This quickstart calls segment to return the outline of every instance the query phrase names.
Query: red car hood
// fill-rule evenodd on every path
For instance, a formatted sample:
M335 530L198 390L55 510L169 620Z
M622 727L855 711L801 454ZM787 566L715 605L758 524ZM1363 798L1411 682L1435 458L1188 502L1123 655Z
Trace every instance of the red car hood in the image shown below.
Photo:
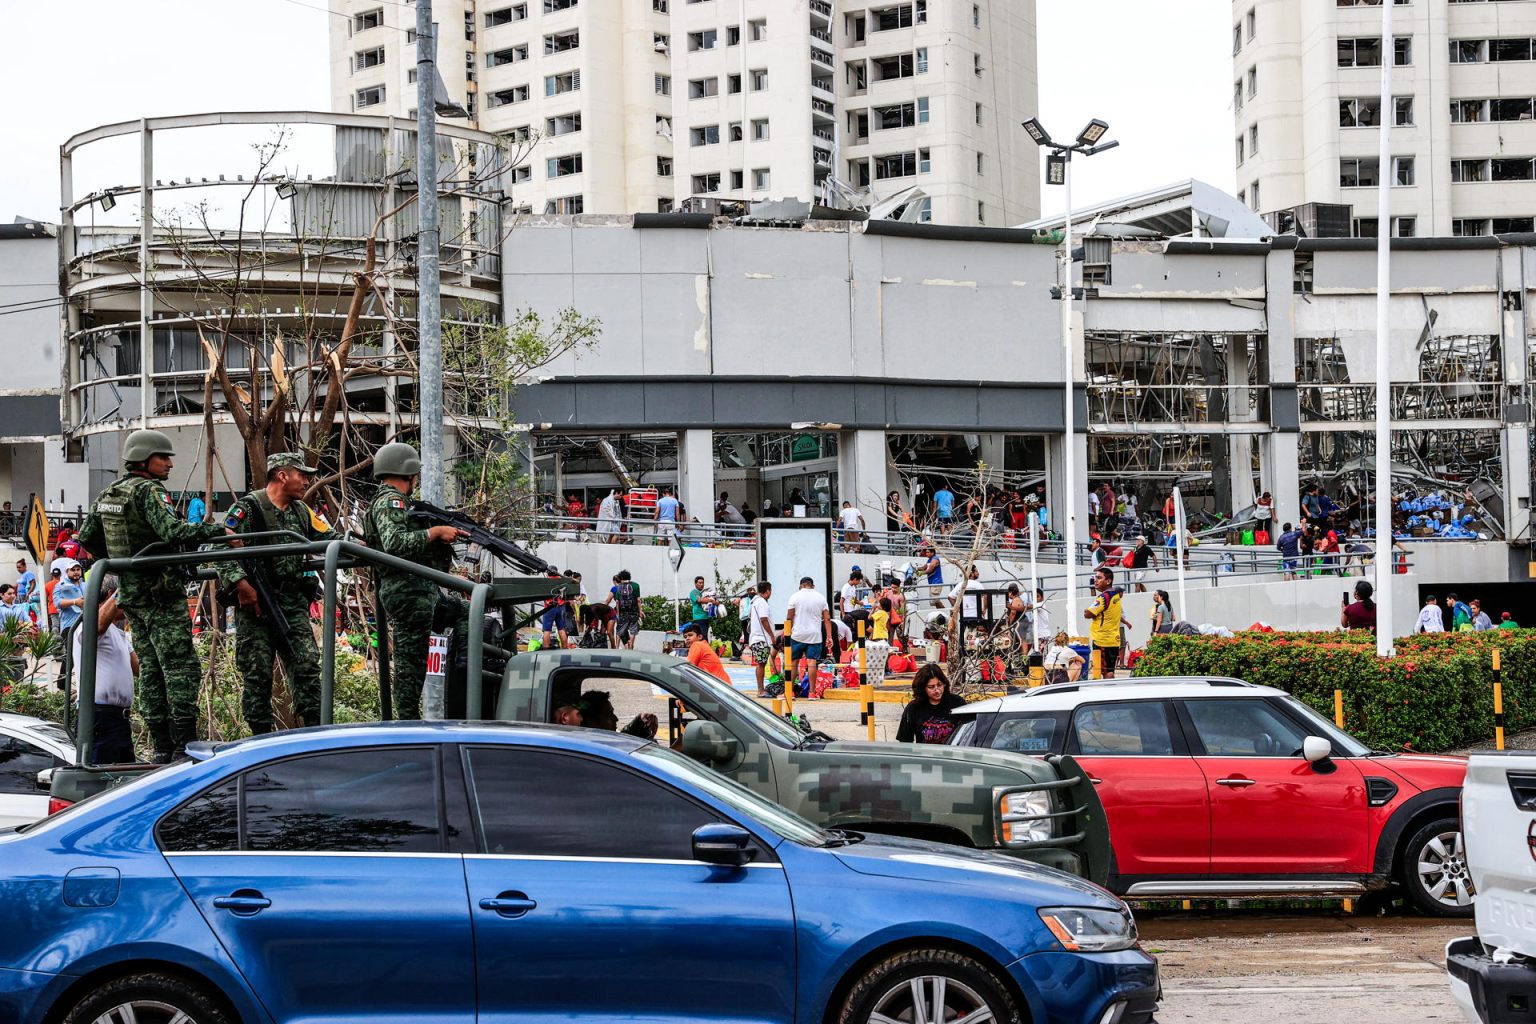
M1372 763L1420 791L1444 788L1462 788L1467 768L1467 757L1450 755L1401 754L1397 755L1373 757L1369 759Z

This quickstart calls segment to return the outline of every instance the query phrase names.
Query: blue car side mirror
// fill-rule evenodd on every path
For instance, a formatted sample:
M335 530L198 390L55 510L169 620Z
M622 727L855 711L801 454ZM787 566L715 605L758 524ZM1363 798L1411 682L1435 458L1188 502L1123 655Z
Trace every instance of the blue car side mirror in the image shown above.
M692 833L693 858L701 862L719 866L742 867L756 858L758 851L749 832L737 825L725 823L714 823L701 826Z

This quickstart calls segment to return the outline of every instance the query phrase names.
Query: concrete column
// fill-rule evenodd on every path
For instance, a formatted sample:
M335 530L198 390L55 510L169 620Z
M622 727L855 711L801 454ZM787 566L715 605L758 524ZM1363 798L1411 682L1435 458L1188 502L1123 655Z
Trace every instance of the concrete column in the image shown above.
M1251 423L1257 418L1247 388L1250 383L1248 360L1249 347L1245 336L1232 336L1227 350L1228 418L1231 423ZM1211 443L1226 443L1228 451L1231 494L1231 512L1236 512L1253 504L1257 496L1253 489L1252 456L1252 435L1234 431L1225 438L1211 437Z
M1532 513L1530 502L1532 479L1531 470L1532 432L1529 423L1506 424L1502 432L1503 493L1505 497L1504 523L1506 537L1513 541L1530 537Z
M1285 522L1298 523L1301 516L1299 485L1299 433L1271 433L1261 437L1261 486L1273 495L1275 511L1274 522L1277 527Z
M1064 444L1062 434L1048 435L1046 441L1047 505L1049 513L1049 529L1059 535L1064 535L1067 510L1066 494L1064 482L1066 453L1069 449L1075 461L1077 487L1075 506L1077 511L1079 542L1087 545L1089 523L1087 498L1088 480L1087 436L1082 433L1075 435L1071 447ZM1162 498L1158 497L1157 501L1159 508Z
M884 498L891 488L889 479L887 441L884 430L866 430L840 431L838 461L839 485L836 503L839 510L843 501L850 501L862 512L867 526L873 531L883 531L885 527Z
M686 507L688 518L697 517L701 523L712 523L714 519L714 501L713 432L705 428L677 432L678 458L678 497Z

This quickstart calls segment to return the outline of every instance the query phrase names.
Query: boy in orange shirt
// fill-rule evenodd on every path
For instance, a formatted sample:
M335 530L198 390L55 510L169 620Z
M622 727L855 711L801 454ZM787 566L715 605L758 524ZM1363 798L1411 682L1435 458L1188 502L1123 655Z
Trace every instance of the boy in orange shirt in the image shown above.
M687 661L691 664L729 684L731 680L719 657L702 636L704 627L695 622L684 628L683 635L689 646Z

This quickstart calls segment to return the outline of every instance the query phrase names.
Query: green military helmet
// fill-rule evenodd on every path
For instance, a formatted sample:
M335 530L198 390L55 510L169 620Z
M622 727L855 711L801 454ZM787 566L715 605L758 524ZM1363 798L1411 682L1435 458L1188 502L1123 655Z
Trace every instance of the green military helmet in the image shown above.
M416 449L410 445L402 442L392 442L379 449L374 458L373 475L375 479L391 476L410 478L420 474L422 465L420 457Z
M174 456L174 446L166 434L158 430L140 429L132 432L127 438L123 448L122 460L125 465L143 462L155 455Z

